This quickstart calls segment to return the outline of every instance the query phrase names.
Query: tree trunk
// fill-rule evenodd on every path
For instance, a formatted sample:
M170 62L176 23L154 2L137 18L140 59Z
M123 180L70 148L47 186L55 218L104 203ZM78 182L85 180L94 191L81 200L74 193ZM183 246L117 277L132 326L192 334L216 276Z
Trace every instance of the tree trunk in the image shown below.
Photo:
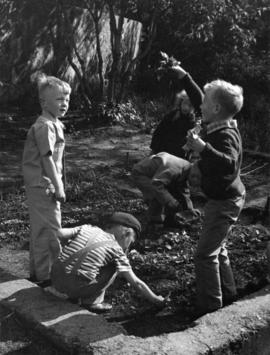
M156 35L156 23L157 11L158 13L157 8L156 8L152 15L151 22L149 28L148 40L147 45L143 52L139 53L136 57L129 62L126 69L121 76L121 81L119 93L117 102L118 101L119 103L123 98L125 90L125 88L128 84L131 78L134 71L134 69L139 61L145 57L150 51L152 45Z
M57 75L59 69L65 56L65 49L63 45L64 41L63 40L63 32L64 34L63 28L64 26L62 13L61 8L61 6L58 0L57 0L56 5L54 9L55 13L55 17L52 16L50 17L53 22L53 23L48 25L48 29L51 37L51 41L53 48L54 58L54 62L52 66L52 73L53 75ZM45 7L44 0L41 2L45 10ZM54 35L53 28L55 25L55 31L56 33Z
M89 98L89 95L87 91L86 93L85 86L84 80L85 81L82 76L79 69L74 62L73 63L72 57L70 53L68 53L68 59L69 63L75 72L78 78L80 83L80 87L84 101L88 110L90 110L92 106L91 101Z
M84 60L81 57L77 49L73 34L72 28L70 24L68 16L64 7L65 6L61 0L60 2L63 14L66 33L65 40L66 47L68 48L67 53L68 60L70 64L74 70L77 76L80 83L80 86L85 103L86 103L87 109L91 109L91 90L87 78ZM80 68L74 63L72 55L74 53L77 58L80 65Z
M100 90L100 98L103 99L104 91L104 85L103 66L103 61L101 49L99 34L100 34L99 25L99 20L96 18L94 18L95 31L96 39L96 44L98 60L98 68L99 78L100 84L99 82Z
M116 24L116 20L113 5L113 1L108 1L110 18L111 42L112 54L113 60L109 76L108 97L108 102L113 103L116 99L117 83L117 79L119 75L119 70L121 55L121 38L123 26L124 18L124 14L126 7L126 1L122 0L120 6L120 14L118 17L118 24Z

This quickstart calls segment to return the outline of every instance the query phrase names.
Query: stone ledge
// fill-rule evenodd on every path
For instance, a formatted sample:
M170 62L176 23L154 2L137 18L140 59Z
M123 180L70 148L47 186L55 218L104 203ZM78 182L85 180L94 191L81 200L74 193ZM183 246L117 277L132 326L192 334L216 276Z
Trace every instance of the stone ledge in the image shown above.
M0 304L16 313L28 327L38 331L58 346L68 351L72 351L76 350L76 354L84 354L87 348L91 352L91 343L100 342L109 338L111 341L125 333L124 329L118 324L110 324L102 317L56 297L46 292L42 289L34 284L24 279L20 279L1 283L0 286Z
M161 355L219 355L223 354L256 355L266 355L270 353L270 286L214 313L206 315L198 320L187 330L148 338L142 338L126 335L124 330L119 324L109 323L101 316L96 315L68 302L59 299L47 293L32 283L26 280L15 280L1 283L0 292L0 303L18 314L25 323L40 332L58 346L69 351L76 351L76 354L115 355L137 354L144 355L154 354Z

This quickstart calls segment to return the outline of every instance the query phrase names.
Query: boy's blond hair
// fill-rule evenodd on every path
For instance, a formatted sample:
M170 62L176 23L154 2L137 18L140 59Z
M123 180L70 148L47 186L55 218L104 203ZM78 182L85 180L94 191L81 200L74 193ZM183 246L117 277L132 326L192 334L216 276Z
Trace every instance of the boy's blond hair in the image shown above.
M46 74L38 72L39 73L37 73L31 77L31 81L37 83L39 97L42 98L46 90L52 88L59 87L63 90L65 94L70 94L71 90L71 89L70 85L66 82L56 77L52 76L47 76Z
M206 84L204 87L204 92L211 90L213 94L212 98L219 103L225 112L229 115L233 116L240 111L243 105L243 88L237 85L234 85L229 82L219 79Z

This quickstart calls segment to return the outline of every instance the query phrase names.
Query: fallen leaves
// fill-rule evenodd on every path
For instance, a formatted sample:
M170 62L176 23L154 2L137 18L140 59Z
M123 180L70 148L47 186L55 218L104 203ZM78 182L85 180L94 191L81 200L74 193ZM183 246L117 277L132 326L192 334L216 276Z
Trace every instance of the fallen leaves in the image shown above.
M159 314L178 315L174 318L165 320L161 318L162 325L173 331L179 327L180 320L186 318L194 303L195 291L194 253L201 231L203 221L199 220L192 221L180 229L163 229L162 225L157 228L151 227L145 228L140 239L129 253L130 261L135 273L146 282L158 294L165 296L170 294L170 305ZM145 218L146 206L140 197L136 197L132 190L118 188L122 181L129 185L129 170L125 168L125 160L116 167L112 168L106 164L97 168L82 172L81 170L68 174L68 183L67 190L68 202L62 206L63 226L76 225L87 223L102 225L103 217L115 210L127 211L136 215L145 227L147 226ZM240 222L233 228L227 244L237 286L242 296L262 285L267 275L267 264L265 254L266 243L269 239L270 233L266 227L260 224L249 224L252 219L252 214L245 219L245 223ZM1 245L8 245L18 249L22 248L28 238L29 229L27 208L24 202L25 198L23 191L19 191L1 202L1 212L0 221L1 225L0 236ZM153 314L149 309L150 305L144 300L126 283L118 279L108 291L107 296L114 305L113 311L106 317L112 320L138 319L141 329L143 329L143 321L147 318L147 314L152 322ZM139 326L134 323L130 327Z

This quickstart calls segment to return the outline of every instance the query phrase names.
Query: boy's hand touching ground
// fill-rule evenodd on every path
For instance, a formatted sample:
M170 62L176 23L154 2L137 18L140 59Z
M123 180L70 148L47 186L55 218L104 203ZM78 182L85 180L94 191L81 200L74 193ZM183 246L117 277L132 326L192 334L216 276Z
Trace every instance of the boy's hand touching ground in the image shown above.
M156 296L155 303L155 304L159 306L164 304L165 300L165 298L163 296L160 295Z
M159 308L163 308L167 306L171 301L170 296L171 296L171 292L169 292L167 296L164 297L160 295L158 296L157 297L157 301L155 302L155 306L157 306Z

